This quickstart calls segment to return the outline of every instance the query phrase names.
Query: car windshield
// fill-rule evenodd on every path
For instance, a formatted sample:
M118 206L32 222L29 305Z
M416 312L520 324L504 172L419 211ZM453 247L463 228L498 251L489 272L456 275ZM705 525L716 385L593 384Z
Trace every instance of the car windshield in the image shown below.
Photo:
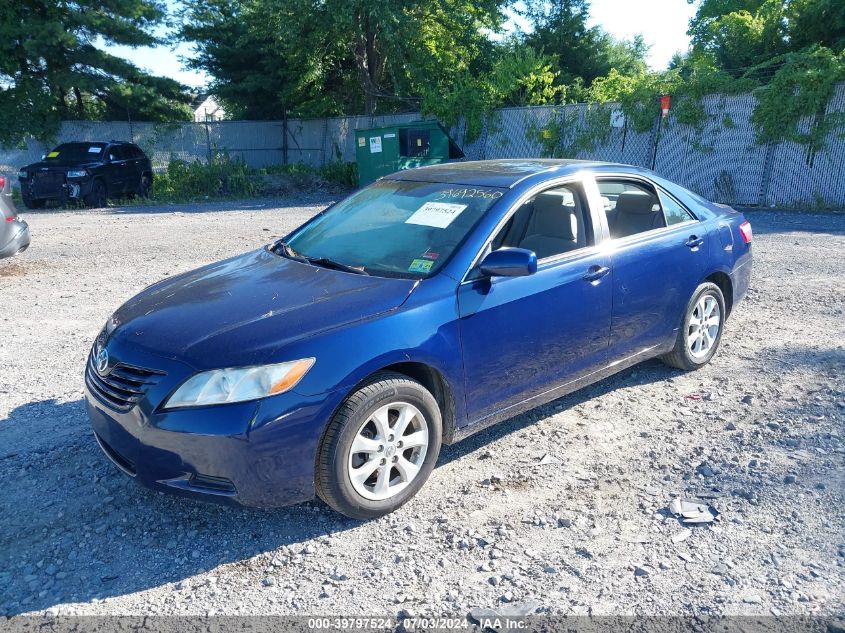
M357 192L315 218L294 234L287 242L287 254L357 268L371 274L394 277L421 278L431 276L445 264L485 213L504 193L504 189L489 187L475 187L438 183L397 181L379 181Z
M91 160L98 160L101 156L106 144L100 143L66 143L60 145L51 151L46 155L44 160L50 162L79 162Z

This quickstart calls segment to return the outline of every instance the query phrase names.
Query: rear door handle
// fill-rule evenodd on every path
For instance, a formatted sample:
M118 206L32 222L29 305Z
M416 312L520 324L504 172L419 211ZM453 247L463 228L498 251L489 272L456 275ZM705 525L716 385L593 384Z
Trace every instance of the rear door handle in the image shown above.
M690 248L697 248L703 244L704 240L703 238L692 235L685 243L685 245Z
M587 273L585 274L583 278L588 281L592 282L596 282L605 276L610 272L610 268L597 265L594 265L588 269Z

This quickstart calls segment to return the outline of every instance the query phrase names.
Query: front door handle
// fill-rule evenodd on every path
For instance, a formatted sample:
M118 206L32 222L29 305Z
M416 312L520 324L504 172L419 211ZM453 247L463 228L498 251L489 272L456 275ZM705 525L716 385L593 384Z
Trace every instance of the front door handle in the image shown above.
M588 269L587 273L585 274L583 278L588 281L592 282L596 282L608 274L610 271L609 267L605 267L597 265L594 265Z
M694 235L689 237L689 238L685 243L686 246L692 249L698 248L703 244L704 240L703 238Z

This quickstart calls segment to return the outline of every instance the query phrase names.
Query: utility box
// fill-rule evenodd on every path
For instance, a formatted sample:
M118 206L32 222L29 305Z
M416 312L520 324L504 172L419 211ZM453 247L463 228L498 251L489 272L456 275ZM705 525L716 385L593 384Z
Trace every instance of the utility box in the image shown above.
M356 130L356 154L360 186L366 185L385 175L401 170L446 162L451 159L463 158L464 154L438 121L418 121L377 128Z

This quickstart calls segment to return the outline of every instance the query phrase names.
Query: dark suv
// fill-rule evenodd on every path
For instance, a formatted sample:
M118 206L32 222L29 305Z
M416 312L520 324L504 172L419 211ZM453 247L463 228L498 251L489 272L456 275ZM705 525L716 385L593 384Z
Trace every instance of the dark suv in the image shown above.
M151 190L153 178L151 162L138 146L129 142L112 141L108 142L75 142L61 144L43 157L41 162L25 166L19 171L19 177L23 202L30 209L42 208L50 199L66 203L70 200L82 200L87 206L100 207L105 205L107 198L128 195L147 196Z

